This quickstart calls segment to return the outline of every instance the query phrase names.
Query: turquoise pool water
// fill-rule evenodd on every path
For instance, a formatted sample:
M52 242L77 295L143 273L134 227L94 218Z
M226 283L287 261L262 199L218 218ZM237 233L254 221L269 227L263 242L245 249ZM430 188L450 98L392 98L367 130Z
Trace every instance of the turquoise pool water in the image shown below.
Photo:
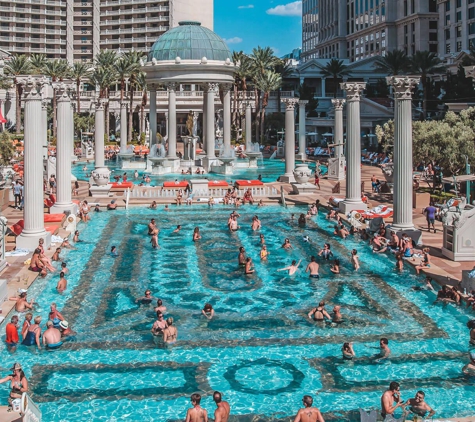
M240 209L240 231L229 233L226 224L231 208L219 207L210 210L199 206L174 208L169 212L137 208L121 211L93 213L91 223L78 226L83 240L65 256L70 272L66 294L60 295L54 291L58 275L39 280L28 291L39 304L38 312L46 322L49 304L54 301L78 336L55 352L28 350L23 346L12 356L1 343L3 377L14 362L21 362L30 383L32 396L38 403L46 421L173 421L184 418L191 394L197 391L204 395L203 406L211 412L214 408L210 392L218 389L230 403L234 414L243 416L262 415L272 420L296 414L303 394L312 394L317 406L333 421L357 420L354 410L377 408L381 394L392 380L400 381L403 399L413 396L418 389L425 390L427 402L443 417L475 415L474 380L461 374L461 369L467 360L468 331L465 325L471 316L464 309L434 304L435 293L410 289L418 282L411 271L395 274L393 259L373 254L368 246L355 239L340 241L332 238L333 224L320 215L301 228L290 216L306 210L302 208L262 207L244 207ZM163 300L178 329L178 342L171 348L156 348L149 331L155 318L152 307L134 303L147 288ZM334 254L342 260L341 275L332 275L328 262L321 261L321 280L309 279L303 271L308 260L326 242L331 242ZM310 323L305 315L322 298L330 311L338 303L347 322L340 325ZM255 276L245 276L237 264L238 247L242 245L253 259L256 270ZM392 358L379 364L373 358L381 336L389 337ZM153 216L161 229L158 250L152 250L145 227ZM353 340L358 359L348 362L341 359L341 344ZM276 270L301 257L303 261L297 274L292 277ZM259 260L259 233L264 233L270 254L268 263ZM360 272L355 273L349 265L349 251L356 247L362 263ZM205 302L213 303L217 316L209 322L199 315ZM257 213L262 222L262 230L255 234L250 228L252 216ZM200 227L203 238L197 245L190 240L195 226ZM6 403L9 387L0 385L0 401ZM287 236L294 248L288 252L279 247ZM120 257L112 258L108 253L112 244L118 247ZM183 227L180 233L172 233L178 223ZM311 237L310 244L303 241L305 234Z
M276 181L278 177L282 175L285 171L285 163L280 160L275 160L265 159L260 162L259 168L253 169L235 168L234 174L225 176L216 173L203 175L183 175L179 174L157 175L150 175L151 179L151 186L161 185L163 181L186 180L201 178L208 178L211 180L226 180L229 182L241 179L251 180L256 179L261 175L263 182L267 183ZM94 167L93 162L86 164L87 170L83 171L84 163L78 163L72 166L72 173L80 180L89 180L85 175L90 174ZM120 162L115 161L106 161L106 165L112 171L111 178L112 181L114 175L122 175L125 171L120 169ZM143 170L138 170L139 174L139 180L133 180L134 170L127 170L128 176L128 180L133 181L137 184L142 182ZM315 163L310 162L309 165L313 172L315 171ZM327 171L326 166L321 165L321 170L324 175Z

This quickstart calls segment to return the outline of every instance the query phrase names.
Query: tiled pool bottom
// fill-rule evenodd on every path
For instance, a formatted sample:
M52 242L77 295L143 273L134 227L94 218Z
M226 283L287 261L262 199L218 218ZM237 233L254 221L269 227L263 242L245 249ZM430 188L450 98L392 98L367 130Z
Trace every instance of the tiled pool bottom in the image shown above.
M229 234L226 224L230 209L222 207L210 210L182 208L168 212L134 208L127 211L104 212L92 215L93 220L80 228L82 241L66 258L71 271L67 293L62 297L54 291L57 276L38 281L29 291L42 308L40 312L46 322L49 303L55 301L65 317L79 334L74 341L55 352L38 352L21 347L15 355L9 356L2 345L5 369L17 360L24 365L34 399L39 403L46 421L173 421L184 417L191 393L198 391L204 395L203 406L210 411L215 409L210 392L220 390L236 415L262 415L273 421L296 414L303 394L311 394L319 408L333 421L355 420L355 410L378 408L381 394L392 380L400 381L404 400L413 396L419 388L425 391L427 401L441 417L475 415L473 379L462 375L461 370L467 359L468 331L465 325L469 318L463 309L433 304L436 295L430 292L411 290L418 281L409 271L396 276L392 259L372 254L368 246L353 239L342 242L332 238L332 224L320 216L302 228L290 216L304 210L298 208L266 207L244 207L239 210L241 230ZM162 299L176 322L179 334L177 344L170 348L156 348L151 339L150 328L154 320L153 310L134 301L147 288ZM309 258L324 242L330 242L335 255L343 260L340 276L331 275L328 262L321 261L321 280L309 279L303 271ZM322 298L330 308L339 303L347 321L339 326L311 324L304 316ZM238 248L241 244L254 261L257 275L246 278L237 264ZM145 226L154 216L160 228L160 250L151 250ZM389 337L392 356L388 362L378 363L373 359L381 336ZM354 341L358 358L352 362L342 361L340 348L344 341ZM297 276L289 277L276 270L299 258L304 258ZM259 260L259 233L264 233L270 254L268 264ZM358 274L349 267L349 250L358 248L362 266ZM199 315L205 302L213 303L217 317L209 322ZM258 213L264 228L254 234L250 228L252 215ZM203 238L199 245L190 241L195 226L200 226ZM288 252L279 247L287 236L294 248ZM120 256L114 259L107 254L113 244L119 248ZM9 390L2 384L1 399L5 403ZM183 227L181 233L172 233L178 223ZM310 235L311 244L302 241L305 235Z

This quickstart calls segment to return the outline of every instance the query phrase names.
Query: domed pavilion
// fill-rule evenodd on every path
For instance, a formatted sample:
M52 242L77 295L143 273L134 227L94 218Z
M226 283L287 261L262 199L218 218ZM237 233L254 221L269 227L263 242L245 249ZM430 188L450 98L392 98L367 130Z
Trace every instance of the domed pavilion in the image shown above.
M181 85L195 84L201 86L203 91L203 144L207 155L203 160L203 166L209 171L212 165L217 165L217 159L215 153L215 105L220 91L222 92L223 122L223 140L225 154L231 150L231 92L236 66L231 60L231 53L225 42L216 34L207 28L201 26L199 22L187 21L180 22L179 26L171 29L157 39L150 51L147 58L147 63L141 68L146 74L147 85L150 92L150 135L151 143L156 143L157 111L157 88L164 85L167 89L168 101L168 146L167 161L176 163L171 167L177 170L180 163L177 156L177 130L176 101L177 91Z

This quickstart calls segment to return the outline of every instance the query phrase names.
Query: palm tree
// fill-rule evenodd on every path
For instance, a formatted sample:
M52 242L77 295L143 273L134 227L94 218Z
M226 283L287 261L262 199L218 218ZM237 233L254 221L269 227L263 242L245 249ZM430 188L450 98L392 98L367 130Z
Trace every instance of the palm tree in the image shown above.
M232 60L235 64L239 63L239 67L236 71L234 75L235 80L234 83L234 105L233 122L234 126L237 126L238 106L238 95L239 91L243 92L247 91L247 81L250 77L250 61L249 56L245 55L243 51L233 52Z
M112 67L118 80L120 84L120 102L123 102L126 86L126 79L129 78L131 71L131 67L129 62L122 56L114 63L113 63Z
M421 83L423 91L423 118L425 119L427 111L428 80L428 76L435 73L440 73L444 71L444 69L439 58L438 58L437 54L426 51L417 51L410 59L410 71L417 75L420 75L421 79Z
M280 60L280 63L275 67L275 71L281 76L282 80L290 76L293 70L292 66L291 66L290 62L286 62L285 60ZM277 96L278 108L278 112L280 113L282 112L281 93L282 86L277 90L278 98Z
M22 88L18 81L17 76L29 74L31 67L31 63L26 55L15 55L8 61L4 68L4 73L13 77L13 81L15 85L16 101L16 134L19 134L21 131L21 104Z
M272 48L268 47L263 48L259 46L254 48L250 56L250 71L252 76L255 94L256 118L256 138L257 142L260 142L259 120L257 118L260 114L261 105L260 102L260 94L256 83L258 78L263 76L267 70L274 70L276 66L280 64L280 59L275 56Z
M338 79L349 74L349 71L346 65L343 64L343 60L331 59L322 70L322 75L326 77L332 77L333 82L334 94L334 98L336 98L338 90Z
M374 66L375 71L388 74L386 75L399 75L404 74L408 70L410 66L410 62L409 58L405 52L401 50L388 51L384 57L378 57L377 61Z
M278 73L271 70L266 70L263 75L259 76L256 81L256 85L259 90L263 93L262 100L262 108L260 118L260 138L262 141L264 134L265 112L269 102L269 96L270 92L276 90L280 88L282 84L282 76Z
M133 115L133 110L134 88L137 87L137 75L139 74L141 66L141 62L144 56L142 52L132 50L125 53L123 57L128 63L130 68L129 89L129 103L128 126L128 139L132 139Z
M32 54L30 57L30 61L32 69L31 71L38 74L42 74L45 67L46 63L48 60L45 54Z
M147 104L148 100L147 89L146 76L144 72L140 72L137 76L136 82L137 86L142 92L142 97L140 109L140 134L141 134L146 131L145 130L144 124L145 108Z
M89 63L78 62L74 62L69 71L71 78L75 81L76 85L77 104L77 108L76 112L79 114L81 112L80 93L80 87L81 81L89 77L91 73L92 69L92 65Z
M43 73L47 76L51 78L51 82L55 82L63 80L68 74L69 70L69 66L68 62L64 59L55 59L46 61L43 69ZM56 139L57 131L57 104L56 91L53 87L53 97L52 101L53 111L53 139Z

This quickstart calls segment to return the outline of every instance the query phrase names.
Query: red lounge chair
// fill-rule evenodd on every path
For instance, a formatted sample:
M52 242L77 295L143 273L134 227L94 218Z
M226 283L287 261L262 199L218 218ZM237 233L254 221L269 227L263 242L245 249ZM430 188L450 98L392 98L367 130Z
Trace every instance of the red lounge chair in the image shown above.
M186 188L188 184L188 182L186 181L178 181L176 182L165 182L163 183L163 187L170 188Z
M208 187L227 187L230 185L225 181L220 181L214 180L216 181L211 181L208 183Z
M62 222L65 217L65 216L64 212L63 214L45 214L44 217L44 221L45 223L58 222Z
M244 188L254 186L261 186L265 184L262 181L258 180L237 180L235 183L235 185L239 188Z
M111 189L120 190L125 190L133 187L133 182L127 182L117 183L115 182L110 184L112 185Z

